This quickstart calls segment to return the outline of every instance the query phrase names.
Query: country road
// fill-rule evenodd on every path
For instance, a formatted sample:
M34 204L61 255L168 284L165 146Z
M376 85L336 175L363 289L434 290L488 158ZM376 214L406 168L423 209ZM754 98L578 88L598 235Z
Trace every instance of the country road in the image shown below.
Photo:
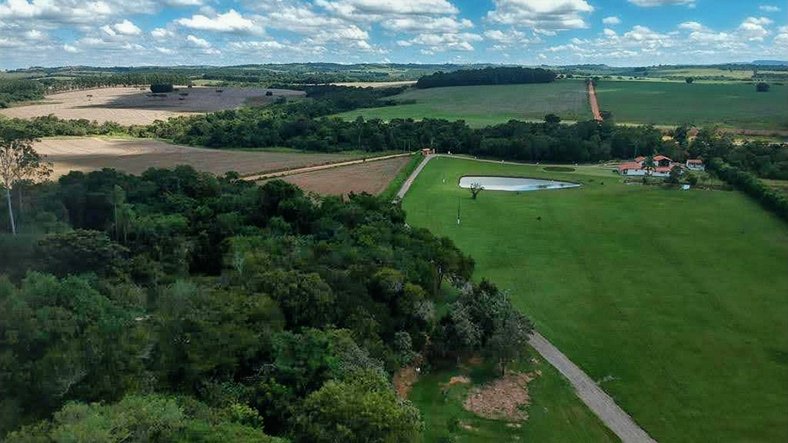
M599 121L603 121L600 110L596 93L594 83L590 81L588 83L588 91L589 101L593 116L595 120Z
M530 345L549 363L557 369L570 383L574 388L577 395L598 418L615 434L625 443L650 443L656 441L623 410L619 407L611 397L582 370L538 332L534 331L529 341ZM424 159L403 184L396 197L402 200L420 173L431 159L442 155L438 154L425 157ZM486 161L490 160L480 160L463 157L467 160Z

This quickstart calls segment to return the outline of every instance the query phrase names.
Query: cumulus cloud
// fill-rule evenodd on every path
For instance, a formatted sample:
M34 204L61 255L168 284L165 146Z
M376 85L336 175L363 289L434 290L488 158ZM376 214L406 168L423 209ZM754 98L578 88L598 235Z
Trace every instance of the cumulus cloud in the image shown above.
M641 7L655 7L669 5L680 5L695 6L695 0L627 0L631 3Z
M621 23L621 19L619 17L615 16L609 16L602 19L603 24L608 25L617 25Z
M487 13L487 20L494 23L531 28L538 31L544 31L548 34L552 32L564 30L585 28L588 26L584 17L595 9L585 0L494 0L494 9Z
M781 8L777 6L771 5L760 5L758 10L769 13L775 13L781 11Z
M230 9L228 12L210 17L200 14L193 15L191 18L183 18L176 20L176 23L185 27L198 30L225 33L256 34L260 34L264 31L261 26L257 24L252 20L244 17L234 9Z
M766 26L771 24L773 21L765 17L755 18L757 17L749 17L741 23L738 29L742 36L747 39L753 41L763 41L766 36L770 33L766 28Z

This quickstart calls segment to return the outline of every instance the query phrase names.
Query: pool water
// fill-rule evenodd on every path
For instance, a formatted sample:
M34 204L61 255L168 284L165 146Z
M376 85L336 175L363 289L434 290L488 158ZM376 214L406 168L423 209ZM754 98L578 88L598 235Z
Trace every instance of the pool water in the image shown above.
M581 186L578 183L566 182L552 180L534 179L530 178L512 177L482 176L462 176L459 182L460 188L470 188L472 184L477 183L481 185L485 190L500 191L507 191L516 192L575 188Z

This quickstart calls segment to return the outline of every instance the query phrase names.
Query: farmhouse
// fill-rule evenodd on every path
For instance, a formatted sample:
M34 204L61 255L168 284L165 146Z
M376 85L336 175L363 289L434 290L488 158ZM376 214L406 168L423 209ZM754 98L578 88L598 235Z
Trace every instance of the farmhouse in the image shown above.
M645 166L646 157L640 156L635 158L634 161L622 163L618 167L619 174L629 176L643 176L647 175L657 177L668 177L671 170L675 167L681 167L681 164L673 162L671 159L663 155L653 156L654 166L650 171Z
M686 161L686 167L688 170L695 171L705 171L705 165L702 159L691 159Z

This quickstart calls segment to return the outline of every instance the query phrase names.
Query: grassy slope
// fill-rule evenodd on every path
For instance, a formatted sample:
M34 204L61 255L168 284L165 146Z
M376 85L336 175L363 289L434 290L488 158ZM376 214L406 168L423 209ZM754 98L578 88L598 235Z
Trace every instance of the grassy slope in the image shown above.
M412 89L396 97L399 101L416 101L395 106L354 110L340 115L344 118L353 119L360 115L366 118L379 118L385 120L396 118L440 118L450 120L464 119L472 126L476 127L505 122L511 119L525 120L529 119L542 120L547 113L556 113L566 120L586 120L591 118L584 82L578 81L560 81L549 84L538 84L433 88L424 90Z
M684 123L693 123L697 125L720 124L724 126L749 129L788 129L788 86L773 85L769 93L756 93L754 85L738 83L700 83L688 84L677 82L652 82L602 81L597 88L598 97L601 108L612 112L616 120L622 122L676 125Z
M483 367L467 367L451 371L439 371L423 376L414 387L409 398L421 409L425 422L424 442L436 442L452 433L459 442L496 441L511 441L515 435L524 442L613 442L618 440L579 400L566 380L565 381L554 368L538 359L532 362L515 369L527 372L538 370L543 374L528 384L532 402L527 409L529 419L519 428L509 426L504 422L485 419L465 410L462 405L471 386L458 384L446 389L447 394L442 393L451 376L462 375L468 376L474 385L481 385L492 378L493 370ZM452 430L451 423L455 419L472 428L459 428Z
M739 193L703 191L683 192L619 184L606 170L588 168L595 176L572 173L543 173L540 167L505 165L437 158L423 171L404 201L410 223L450 237L477 260L477 277L488 277L513 294L516 303L534 320L539 330L598 381L648 431L660 441L788 441L788 271L788 227ZM581 189L524 193L483 192L476 202L455 185L463 174L491 174L562 177L586 183ZM462 225L455 224L458 200L462 202Z

